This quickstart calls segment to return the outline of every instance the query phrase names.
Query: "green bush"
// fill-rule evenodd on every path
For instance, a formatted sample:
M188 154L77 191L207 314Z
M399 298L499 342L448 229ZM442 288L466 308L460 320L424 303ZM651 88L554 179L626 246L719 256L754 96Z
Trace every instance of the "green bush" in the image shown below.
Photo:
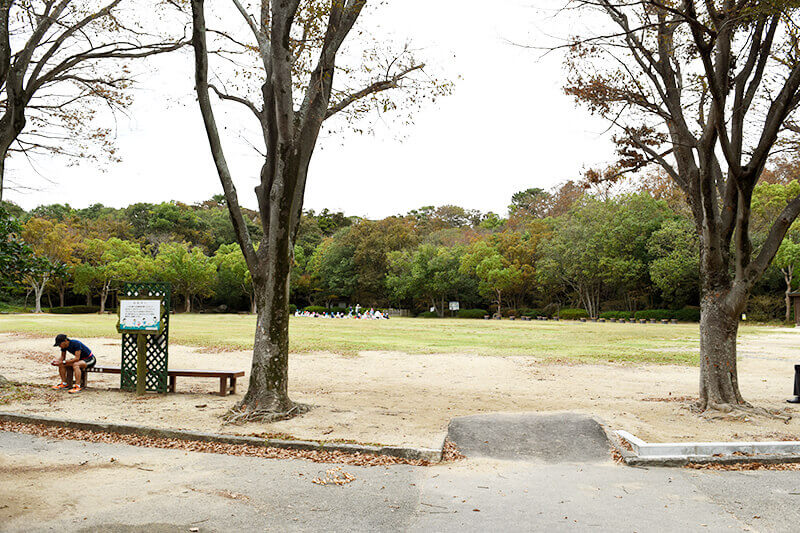
M652 309L648 310L637 311L634 316L637 320L642 319L651 320L649 319L661 320L665 319L669 320L677 318L677 311L673 310L657 309Z
M546 317L550 318L554 315L554 311L545 311L544 309L536 308L531 308L527 309L520 309L518 316L524 316L529 317L534 319L538 317Z
M481 309L463 309L458 311L457 318L474 319L482 319L484 316L489 314L487 310Z
M626 311L608 311L600 313L599 318L607 319L622 319L627 320L632 318L633 313Z
M289 304L289 312L290 314L294 314L297 310L297 306L294 304Z
M750 296L747 306L746 316L748 321L763 322L779 321L785 319L785 301L780 297L769 295Z
M699 322L701 313L699 307L688 307L675 311L675 317L678 321L683 322Z
M48 312L55 314L86 314L97 313L101 310L99 306L95 306L77 305L79 306L56 307L50 308Z
M561 319L570 320L577 320L581 318L588 318L589 316L585 309L561 309L559 315Z
M552 317L555 313L555 311L546 311L543 309L536 308L532 309L520 309L519 316L526 316L532 318L541 317L539 316L544 316L548 318Z
M304 309L305 312L323 314L329 311L329 309L325 307L321 306L309 306L305 308Z
M30 312L30 309L25 307L21 305L10 303L4 302L0 302L0 313L4 314L9 313L21 313Z
M420 313L416 316L419 318L438 318L438 314L435 312L428 311Z

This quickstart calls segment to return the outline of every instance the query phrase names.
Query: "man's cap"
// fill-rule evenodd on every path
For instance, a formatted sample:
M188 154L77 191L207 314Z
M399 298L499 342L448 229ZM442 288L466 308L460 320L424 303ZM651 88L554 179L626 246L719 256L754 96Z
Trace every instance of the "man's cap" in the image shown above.
M55 338L55 342L54 346L58 346L63 342L69 339L68 338L65 334L58 334Z

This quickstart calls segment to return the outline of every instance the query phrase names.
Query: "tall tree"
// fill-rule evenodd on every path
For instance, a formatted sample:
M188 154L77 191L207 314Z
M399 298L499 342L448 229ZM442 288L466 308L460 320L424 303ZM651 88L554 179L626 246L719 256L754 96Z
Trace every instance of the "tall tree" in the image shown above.
M45 290L54 277L66 275L67 267L75 262L75 256L79 243L79 238L75 230L63 223L54 223L48 220L39 218L32 218L24 226L21 236L31 247L36 257L35 268L28 272L25 277L26 281L34 292L36 301L35 306L35 312L41 312L41 299Z
M377 104L383 110L397 109L399 104L390 97L393 89L415 87L414 97L447 93L450 86L430 82L431 78L421 75L424 65L416 61L407 48L379 66L368 62L380 56L368 50L352 68L341 68L343 46L365 8L366 0L261 0L253 3L232 0L248 34L232 34L216 29L214 35L223 40L226 48L239 47L239 63L252 59L246 72L236 77L239 88L252 79L255 86L235 94L208 82L209 56L204 0L192 0L193 31L192 38L195 55L195 87L210 146L239 243L252 276L258 311L251 376L247 393L234 410L240 418L272 418L298 412L288 393L288 304L291 257L302 211L308 168L324 121L341 113L362 114ZM261 133L263 162L256 193L264 236L257 251L244 221L237 194L224 152L211 101L211 90L222 100L242 105L254 119Z
M652 233L647 243L648 251L652 259L649 264L649 272L652 283L660 290L663 300L673 307L678 308L684 306L692 300L696 302L699 286L699 246L697 234L693 224L690 219L678 218L673 220L667 220L659 229Z
M218 286L217 293L221 295L223 290L229 300L240 295L246 295L250 302L250 313L256 313L256 300L253 293L252 280L244 258L237 244L223 244L216 252L212 260L217 269L217 278Z
M174 291L184 297L184 311L188 313L192 311L192 301L195 296L207 297L213 295L216 279L217 269L212 259L205 255L201 249L197 247L190 248L187 243L166 243L159 247L159 251L156 257L156 264L159 277L171 283Z
M4 205L0 203L0 292L18 282L29 266L33 257L33 253L29 245L24 242L21 237L22 227L17 220Z
M736 356L738 319L747 302L748 294L769 266L789 228L800 211L800 196L793 198L773 221L763 245L755 251L751 238L751 202L754 189L777 143L794 140L794 116L800 100L800 41L795 37L799 13L795 2L663 0L576 0L577 4L602 15L604 27L595 34L582 36L569 45L567 92L614 126L620 158L617 166L624 171L636 170L651 164L659 165L685 193L700 240L701 318L700 410L753 410L740 393Z
M13 149L28 155L40 151L76 157L88 157L98 143L113 155L113 140L109 130L97 127L92 120L99 103L118 109L127 105L128 97L125 92L133 78L127 65L120 63L109 69L105 63L110 60L128 60L174 50L181 46L181 42L165 42L164 38L149 34L137 21L136 11L145 12L141 3L123 0L0 0L0 201L3 196L6 158Z
M458 247L435 246L430 244L423 244L413 250L393 251L388 254L389 274L386 278L386 283L396 300L422 300L434 307L440 318L445 315L445 303L448 299L456 298L467 293L470 278L459 273L462 250Z
M782 272L786 286L784 297L785 301L785 321L788 323L791 319L791 299L790 294L792 291L792 286L795 270L800 267L800 243L794 242L790 239L784 239L775 257L775 264Z
M153 269L150 265L150 261L142 254L140 246L136 243L115 238L106 240L100 239L87 239L84 243L83 255L85 260L73 269L73 276L76 293L89 295L93 292L98 292L100 301L100 313L105 312L108 297L121 281L146 281L152 274Z
M524 271L501 255L497 248L487 241L483 240L475 243L461 256L459 269L461 274L467 277L476 277L479 281L479 290L485 297L492 297L497 306L497 312L502 313L504 296L519 290L520 285L524 282Z

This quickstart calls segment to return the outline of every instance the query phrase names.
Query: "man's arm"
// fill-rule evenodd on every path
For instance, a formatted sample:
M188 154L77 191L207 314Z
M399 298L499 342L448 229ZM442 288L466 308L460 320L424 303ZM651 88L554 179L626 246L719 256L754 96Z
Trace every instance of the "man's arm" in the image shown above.
M71 365L79 361L81 352L80 350L76 350L75 355L74 353L74 358L64 362L65 365ZM65 355L66 351L62 351L62 359Z
M61 351L61 355L60 359L61 360L57 359L52 362L53 365L65 364L65 362L66 350L62 349Z

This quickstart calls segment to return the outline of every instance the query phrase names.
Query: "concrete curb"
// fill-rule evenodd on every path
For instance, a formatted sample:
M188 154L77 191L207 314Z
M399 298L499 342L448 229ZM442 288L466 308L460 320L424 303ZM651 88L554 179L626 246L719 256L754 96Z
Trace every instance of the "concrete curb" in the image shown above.
M647 466L682 467L691 464L710 464L731 465L747 463L772 464L800 463L800 442L793 441L789 442L776 441L762 442L700 442L678 443L647 443L625 431L614 431L615 438L608 439L621 455L625 463L630 466Z
M433 463L441 462L443 449L418 448L390 446L371 446L367 445L294 440L266 439L255 437L219 434L184 430L163 429L137 425L101 423L88 421L57 419L11 412L0 412L0 420L5 421L93 431L144 436L149 437L230 444L268 447L286 449L316 451L335 451L353 454L365 454L389 456L403 459L427 461Z

